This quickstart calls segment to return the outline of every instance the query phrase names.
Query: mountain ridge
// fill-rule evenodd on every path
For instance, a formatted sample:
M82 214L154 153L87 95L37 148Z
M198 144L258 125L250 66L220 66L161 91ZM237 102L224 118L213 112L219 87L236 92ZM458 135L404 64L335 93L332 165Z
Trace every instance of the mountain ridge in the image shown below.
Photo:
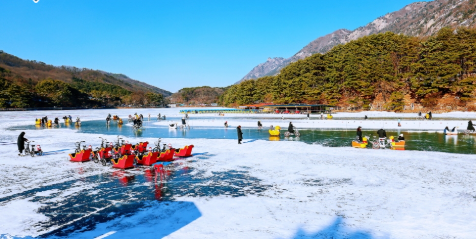
M433 35L440 29L444 27L454 27L463 26L470 27L475 26L476 19L475 0L436 0L429 2L415 2L407 5L397 11L389 13L377 18L371 22L352 31L345 29L340 29L326 35L317 38L304 47L294 55L281 61L281 64L277 64L267 61L254 68L237 83L250 79L256 79L265 76L276 75L284 67L291 63L305 58L317 53L325 53L337 45L343 44L372 34L383 33L388 31L399 34L424 37Z

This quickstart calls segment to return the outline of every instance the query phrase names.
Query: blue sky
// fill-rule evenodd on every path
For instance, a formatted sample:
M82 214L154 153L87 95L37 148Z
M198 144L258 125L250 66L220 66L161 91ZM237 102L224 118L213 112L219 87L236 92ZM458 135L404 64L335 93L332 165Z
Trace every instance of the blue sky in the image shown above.
M415 1L407 0L325 1L319 0L300 1L228 0L217 1L201 0L149 0L41 0L36 4L31 0L0 0L0 20L1 24L0 49L24 59L42 61L48 64L75 66L126 74L130 77L159 87L174 92L184 87L201 86L205 85L223 87L234 83L239 80L255 66L270 57L290 57L312 40L341 28L352 30L390 12L398 10Z

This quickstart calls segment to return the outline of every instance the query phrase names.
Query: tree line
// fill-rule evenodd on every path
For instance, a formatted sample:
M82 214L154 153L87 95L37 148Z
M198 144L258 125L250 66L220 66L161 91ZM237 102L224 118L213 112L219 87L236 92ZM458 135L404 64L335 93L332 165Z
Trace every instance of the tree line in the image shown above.
M174 103L183 103L189 105L197 105L204 104L217 103L219 99L219 96L223 94L226 88L203 86L200 87L193 87L183 88L176 93L172 94L170 97L170 101Z
M421 38L395 34L390 32L366 36L343 45L338 45L325 54L315 54L307 58L293 63L282 69L278 75L264 77L254 80L247 80L228 88L220 98L220 104L227 106L251 104L258 102L272 102L278 104L296 103L325 104L340 106L353 106L368 109L377 97L383 98L386 109L397 111L403 110L405 96L413 99L417 103L427 108L434 108L443 96L452 96L458 106L467 106L474 99L476 86L476 29L464 28L453 29L449 28L444 28L432 37Z

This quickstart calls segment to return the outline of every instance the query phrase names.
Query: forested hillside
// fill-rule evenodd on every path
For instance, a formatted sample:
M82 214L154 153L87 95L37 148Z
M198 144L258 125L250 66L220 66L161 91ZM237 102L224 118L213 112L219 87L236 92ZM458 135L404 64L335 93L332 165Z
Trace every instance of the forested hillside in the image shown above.
M476 0L434 0L432 1L416 2L408 5L397 11L385 14L366 25L358 28L352 31L345 29L339 29L327 35L318 38L311 42L294 55L286 59L280 58L280 62L268 60L254 68L240 80L254 79L265 76L272 75L276 75L282 68L291 63L310 56L316 53L326 53L336 45L342 44L373 34L384 33L389 31L398 34L402 34L410 36L425 37L432 36L441 29L445 27L450 27L454 28L461 27L472 27L476 26Z
M182 103L188 105L196 105L216 103L218 102L219 98L224 92L225 88L202 86L203 87L198 87L184 88L175 93L169 98L170 102L175 103Z
M125 104L138 106L143 105L161 105L164 99L164 95L168 97L171 93L153 86L137 81L131 79L124 75L108 73L95 70L61 66L57 67L40 62L34 61L24 60L10 54L0 52L0 84L2 87L0 90L0 108L46 107L57 106L94 107L113 106L117 106Z
M338 45L324 55L319 53L293 63L282 69L279 75L263 77L256 80L248 80L232 86L219 98L223 105L240 105L258 102L289 103L318 103L334 105L344 107L360 107L364 109L377 108L399 111L403 110L404 106L419 105L429 109L452 108L474 109L476 81L476 30L465 28L452 29L448 28L443 28L434 36L427 38L420 38L394 34L390 32L366 36L343 45Z

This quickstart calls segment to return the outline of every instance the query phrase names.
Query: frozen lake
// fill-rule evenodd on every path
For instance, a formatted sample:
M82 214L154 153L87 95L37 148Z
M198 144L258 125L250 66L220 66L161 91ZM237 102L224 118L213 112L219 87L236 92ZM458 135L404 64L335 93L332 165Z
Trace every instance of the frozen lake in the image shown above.
M25 112L4 112L0 114L0 168L0 238L234 238L466 238L473 238L476 233L476 157L474 153L474 136L463 135L447 137L440 133L442 125L459 126L461 131L471 114L467 113L440 116L449 119L430 122L404 121L399 132L392 112L373 113L383 119L365 122L348 120L321 121L304 119L300 116L289 116L302 134L299 141L290 140L270 141L266 130L258 131L255 126L258 119L267 127L271 124L286 128L288 122L270 115L251 115L218 117L214 115L191 115L190 130L169 130L166 124L181 118L177 109L144 109L140 110L93 110ZM71 163L68 156L77 141L83 140L94 146L99 145L99 137L115 140L117 134L134 143L141 141L154 142L157 138L176 147L194 144L193 157L176 160L167 167L167 181L155 182L155 171L148 167L120 170L92 162ZM385 125L389 135L405 134L407 146L405 151L389 150L355 149L349 146L358 124L364 127L364 134L375 134L376 129ZM103 118L109 113L124 116L135 112L155 115L159 112L167 115L168 122L145 122L145 128L139 133L127 125L119 127L114 123L107 129ZM61 118L65 114L82 117L83 126L77 129L73 126L50 129L37 129L33 124L34 118L44 116ZM16 138L24 130L27 138L41 145L46 154L41 157L19 157L16 148ZM240 123L244 128L244 144L237 145L235 128ZM362 117L358 114L341 114L349 119ZM223 121L228 121L232 127L223 129Z
M114 136L109 138L109 140L115 140L115 136L120 135L129 137L184 138L227 139L237 139L236 127L196 126L192 126L185 129L171 129L167 126L157 125L153 122L145 121L144 126L141 130L134 130L130 124L122 125L118 125L116 121L112 121L110 126L106 126L105 120L94 120L83 122L81 127L77 127L78 133L97 134L104 134ZM406 140L405 150L432 151L467 154L472 154L476 153L475 140L475 136L462 134L458 135L444 135L443 133L434 131L396 130L386 130L389 138L392 134L396 139L399 134L403 133ZM317 144L330 147L350 147L352 139L355 139L355 131L348 129L300 129L301 136L297 140L311 144ZM258 130L257 127L242 127L244 139L259 140L277 140L277 137L270 137L267 129ZM13 130L42 130L49 133L52 133L59 128L47 128L30 125L28 126L22 126L12 127ZM296 140L292 137L288 139L283 136L288 127L282 127L280 140ZM376 134L376 130L363 130L363 135L371 136ZM61 123L61 128L66 128L77 129L71 124L66 124ZM86 142L97 147L100 142L99 139L94 142ZM194 125L194 119L188 121L189 125ZM206 117L210 119L216 119L216 117ZM255 118L252 122L256 122Z

